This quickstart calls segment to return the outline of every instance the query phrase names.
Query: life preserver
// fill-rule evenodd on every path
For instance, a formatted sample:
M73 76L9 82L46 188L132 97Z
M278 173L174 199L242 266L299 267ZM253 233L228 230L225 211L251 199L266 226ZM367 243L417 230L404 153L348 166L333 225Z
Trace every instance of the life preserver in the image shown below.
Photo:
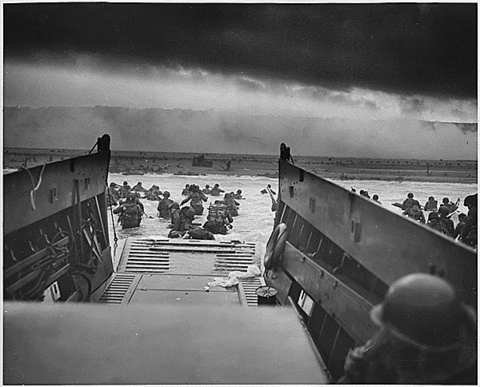
M270 269L278 266L279 264L285 248L285 244L288 238L287 227L285 223L279 223L271 235L267 243L266 250L264 258L264 265L266 269Z

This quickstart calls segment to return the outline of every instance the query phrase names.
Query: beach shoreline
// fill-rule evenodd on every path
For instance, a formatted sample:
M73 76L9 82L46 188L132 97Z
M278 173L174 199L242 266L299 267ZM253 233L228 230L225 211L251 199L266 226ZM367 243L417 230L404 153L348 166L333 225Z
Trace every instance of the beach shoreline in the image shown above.
M354 181L370 180L393 181L399 182L406 181L441 183L477 184L477 160L415 160L332 157L297 156L294 160L296 164L315 174L329 179ZM121 173L125 175L126 180L149 173L160 174L164 173L183 176L219 175L242 176L262 176L274 179L278 177L278 156L267 155L206 154L198 160L200 154L112 151L110 166L110 173ZM3 155L3 167L10 169L40 165L88 153L84 150L50 149L5 148Z

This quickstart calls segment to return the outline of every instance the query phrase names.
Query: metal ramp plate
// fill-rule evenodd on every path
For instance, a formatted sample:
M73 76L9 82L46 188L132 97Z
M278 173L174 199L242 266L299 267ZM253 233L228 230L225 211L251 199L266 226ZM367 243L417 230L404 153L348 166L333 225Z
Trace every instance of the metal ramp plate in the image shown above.
M244 308L219 306L187 305L183 307L176 304L157 307L151 304L107 308L87 303L77 304L60 303L55 305L16 302L4 304L4 369L3 380L6 385L183 385L287 385L320 385L328 382L306 331L292 308ZM160 278L166 274L153 275Z
M248 265L252 265L254 263L255 251L238 251L230 253L217 253L215 256L215 270L220 271L226 272L235 271L247 271Z
M208 275L213 274L220 275L227 274L232 271L246 271L248 266L261 261L256 255L256 243L233 241L226 242L201 240L137 238L127 238L118 268L118 272L151 273L167 273L199 274Z
M257 244L234 241L226 242L176 239L127 238L116 273L99 301L107 304L152 303L163 305L179 304L194 305L200 304L211 305L234 305L257 306L256 288L265 284L262 278L241 280L238 286L226 288L219 286L208 286L208 283L215 282L216 277L226 278L231 271L247 272L248 265L259 263L259 259L256 255Z
M162 273L169 270L169 254L165 251L157 251L150 249L150 246L138 239L128 238L125 243L121 260L119 266L119 272L137 272L158 273Z
M155 247L160 250L169 250L186 251L190 250L198 252L212 252L219 251L230 252L240 250L248 251L249 250L255 250L256 244L252 242L243 242L235 240L227 241L206 240L188 239L169 239L161 238L157 239L153 238L140 238L135 240L139 243L145 243L152 247Z

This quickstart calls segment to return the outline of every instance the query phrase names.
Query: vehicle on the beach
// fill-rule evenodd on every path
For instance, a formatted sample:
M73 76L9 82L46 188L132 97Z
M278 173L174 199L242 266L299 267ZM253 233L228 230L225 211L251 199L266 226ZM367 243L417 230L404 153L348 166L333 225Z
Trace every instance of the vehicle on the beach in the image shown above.
M108 230L106 195L110 155L109 136L98 139L98 152L4 175L4 384L274 384L281 383L322 384L340 378L348 350L366 341L377 329L370 319L370 308L380 302L391 284L404 275L417 272L434 274L445 278L454 286L461 299L476 310L477 266L475 250L377 204L285 160L279 160L279 184L274 229L262 257L260 244L246 241L174 240L163 237L128 237L121 246L118 264L114 268Z
M192 162L192 166L206 167L209 168L213 167L213 161L211 160L207 160L203 154L196 157L193 157Z

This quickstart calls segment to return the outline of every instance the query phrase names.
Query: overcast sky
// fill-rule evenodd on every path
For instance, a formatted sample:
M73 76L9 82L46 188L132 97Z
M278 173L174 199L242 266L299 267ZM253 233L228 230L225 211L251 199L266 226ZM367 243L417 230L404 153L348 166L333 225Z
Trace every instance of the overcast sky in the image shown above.
M108 106L209 109L308 116L327 118L412 118L431 121L477 123L477 3L282 4L275 3L263 4L139 3L135 4L81 3L31 4L4 4L4 106Z

